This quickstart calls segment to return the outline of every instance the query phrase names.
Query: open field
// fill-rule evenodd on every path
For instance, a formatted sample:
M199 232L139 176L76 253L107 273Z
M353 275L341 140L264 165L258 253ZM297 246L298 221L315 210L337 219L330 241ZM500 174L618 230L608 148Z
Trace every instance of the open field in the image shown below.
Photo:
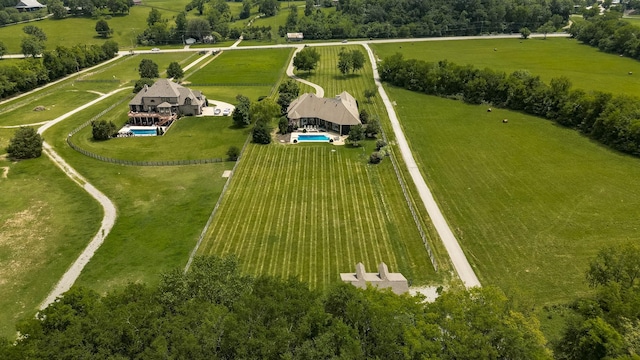
M266 49L264 50L237 50L225 51L214 60L188 77L184 80L192 84L188 85L202 91L208 98L233 103L237 102L235 98L239 94L245 95L253 101L257 101L260 96L269 96L283 74L293 49Z
M71 87L67 86L62 89L46 94L43 92L42 96L36 96L20 101L11 102L0 106L0 126L22 125L36 123L44 121L52 120L76 108L79 104L83 104L97 98L98 94L84 91L79 91ZM40 111L33 111L37 106L44 106L46 110Z
M231 116L218 116L214 117L185 117L180 119L173 124L164 136L148 137L117 138L106 141L94 141L92 137L92 129L89 125L73 136L73 142L81 148L99 155L122 160L145 161L192 160L198 159L225 158L229 146L234 145L241 148L249 134L249 129L235 128ZM105 115L102 119L112 121L120 127L126 123L128 105L124 103Z
M546 120L495 108L489 114L484 106L473 106L451 100L432 97L395 88L388 88L389 94L398 104L397 109L417 161L460 242L483 284L496 284L510 294L539 305L574 299L589 292L583 276L588 262L602 246L638 239L640 219L635 215L640 204L640 169L637 158L617 154L569 129L561 128ZM508 125L501 122L502 118L509 118Z
M550 38L546 40L536 39L523 40L515 39L452 41L415 42L391 44L378 44L370 45L381 60L400 51L407 58L412 58L435 62L445 59L458 64L471 64L478 68L490 68L507 72L518 70L527 70L534 75L538 75L546 82L555 77L564 76L570 79L574 87L589 90L598 90L608 92L640 95L640 61L601 52L590 46L580 44L577 40L564 38ZM633 72L632 76L627 74Z
M38 306L73 261L80 253L98 227L102 215L98 204L79 187L65 176L44 154L41 158L26 161L10 162L4 159L0 160L0 188L5 196L0 196L0 298L0 336L11 338L15 336L15 323L21 318L34 316ZM0 143L3 153L5 144Z
M46 49L54 49L59 45L70 47L77 44L103 44L106 40L98 36L95 30L96 19L85 17L72 17L67 19L56 20L51 18L29 24L42 28L47 35ZM109 39L117 42L122 50L136 47L135 38L147 28L146 20L151 8L144 6L131 6L129 14L125 16L119 15L107 20L110 28L114 30L113 36ZM26 36L21 29L28 24L20 24L0 28L0 36L7 48L7 53L21 53L20 44L22 37ZM163 19L167 19L172 23L177 12L164 10L164 7L158 9L162 14ZM175 2L183 8L186 2Z
M249 85L258 83L263 84L275 84L281 77L292 50L284 49L244 50L232 50L226 51L221 54L213 61L196 73L190 76L188 81L194 84L218 84Z
M256 274L266 273L285 277L298 276L313 287L323 287L338 281L340 272L352 272L356 263L361 261L372 272L382 260L394 271L401 272L416 285L435 280L434 272L396 179L391 163L387 160L378 166L366 164L372 145L369 140L366 149L327 145L250 145L247 150L200 249L200 254L219 254L234 253L240 256L246 271Z
M177 62L183 67L194 61L199 57L198 52L192 52L159 53L155 54L138 54L125 56L122 60L118 60L92 73L86 74L80 78L84 80L120 80L121 83L127 83L131 82L135 83L140 77L138 69L139 65L143 59L150 59L158 65L159 72L162 77L166 77L166 70L171 62Z
M184 265L219 195L226 180L220 176L223 171L232 167L233 163L164 167L139 167L115 165L94 160L72 150L65 143L66 134L119 99L114 97L78 113L47 131L44 135L62 157L116 204L118 215L116 224L100 249L82 273L77 283L102 292L134 281L156 282L158 273Z

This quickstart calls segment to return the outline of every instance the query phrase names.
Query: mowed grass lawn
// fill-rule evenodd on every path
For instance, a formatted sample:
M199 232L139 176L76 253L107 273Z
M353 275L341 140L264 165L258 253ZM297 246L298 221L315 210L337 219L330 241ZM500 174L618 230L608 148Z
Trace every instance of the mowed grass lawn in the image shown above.
M640 61L601 52L597 49L569 38L549 38L545 40L539 39L497 39L454 41L409 42L390 44L371 44L372 48L381 60L400 51L406 58L435 62L446 59L457 64L470 64L481 69L486 67L510 73L516 70L527 70L534 75L538 75L546 82L555 77L564 76L570 79L574 87L587 90L598 90L608 92L640 95Z
M494 108L492 113L486 112L486 106L472 106L456 101L432 97L396 88L387 87L391 98L397 102L396 108L419 165L437 200L483 284L496 284L508 293L539 305L574 299L589 292L584 276L589 261L604 246L639 240L640 219L637 215L640 205L640 160L616 153L582 136L576 131L556 126L552 122L514 112ZM509 124L501 123L503 118L508 118Z
M241 148L249 134L249 129L234 127L231 116L216 116L214 117L185 117L176 121L163 136L121 138L117 138L106 141L94 141L92 135L92 127L88 126L73 136L72 141L83 149L102 156L120 160L143 161L159 161L182 160L210 159L217 158L226 159L226 152L231 145ZM126 122L127 104L116 107L102 118L108 121L113 121L120 126Z
M366 149L326 145L249 145L199 250L199 255L236 253L241 259L246 271L255 274L268 274L285 277L294 276L310 283L312 287L321 288L340 280L339 272L353 272L356 263L363 262L369 271L376 271L378 263L384 261L393 272L401 272L416 285L434 280L434 271L402 194L389 159L377 166L368 165L367 161L372 145L369 140Z
M284 73L293 49L265 49L263 50L233 50L225 51L212 61L200 68L196 72L188 74L185 81L189 82L190 86L201 91L212 101L219 100L235 104L237 94L243 94L253 101L257 101L259 97L270 95Z
M15 325L18 320L27 317L33 317L39 305L86 245L98 228L102 213L97 203L85 192L62 173L44 154L36 159L14 162L0 159L0 188L3 194L0 198L0 295L0 336L12 339L16 334ZM4 144L0 142L0 153L4 153Z
M162 77L166 77L166 70L171 62L177 62L183 67L196 60L198 57L198 52L171 52L167 53L143 54L128 55L117 61L88 74L82 76L80 79L85 80L118 80L122 83L136 82L140 77L138 68L143 59L147 59L151 60L158 65L159 72Z

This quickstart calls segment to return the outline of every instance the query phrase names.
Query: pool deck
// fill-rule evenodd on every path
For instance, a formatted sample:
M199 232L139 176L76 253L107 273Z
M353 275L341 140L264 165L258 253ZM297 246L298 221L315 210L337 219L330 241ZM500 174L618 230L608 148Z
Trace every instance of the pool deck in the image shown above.
M129 130L151 130L155 131L157 127L156 125L148 126L135 126L127 124L118 131L118 137L136 137L153 136L157 136L156 133L150 134L136 134L130 135L133 133ZM165 134L168 128L168 127L164 126L160 126Z
M349 136L342 136L337 133L324 131L321 130L317 131L309 131L305 133L300 129L291 133L290 140L290 144L295 144L299 142L320 143L329 143L335 145L345 145L345 139ZM310 140L298 141L300 135L308 135L325 136L334 141L330 142L325 140Z

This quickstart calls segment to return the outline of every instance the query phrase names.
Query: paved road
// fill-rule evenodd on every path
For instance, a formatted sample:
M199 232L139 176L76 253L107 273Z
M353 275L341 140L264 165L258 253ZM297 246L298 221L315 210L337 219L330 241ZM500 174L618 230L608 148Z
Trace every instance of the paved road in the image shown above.
M387 111L393 128L400 151L421 199L449 255L458 275L467 288L482 286L481 285L476 275L438 206L417 165L414 158L392 104L383 87L380 81L377 69L377 62L373 52L367 44L364 44L372 64L374 80Z
M324 97L324 89L320 86L316 84L306 80L300 78L294 75L293 59L297 53L301 51L305 47L302 45L297 45L293 55L289 64L287 68L286 73L289 77L299 82L303 83L312 87L315 89L316 96L320 97Z

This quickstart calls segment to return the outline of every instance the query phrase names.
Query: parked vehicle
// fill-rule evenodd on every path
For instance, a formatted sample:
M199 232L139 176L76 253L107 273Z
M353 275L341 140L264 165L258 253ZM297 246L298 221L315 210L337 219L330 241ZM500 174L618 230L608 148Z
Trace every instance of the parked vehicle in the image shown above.
M226 116L230 115L231 111L229 108L227 108L223 110L223 115Z

